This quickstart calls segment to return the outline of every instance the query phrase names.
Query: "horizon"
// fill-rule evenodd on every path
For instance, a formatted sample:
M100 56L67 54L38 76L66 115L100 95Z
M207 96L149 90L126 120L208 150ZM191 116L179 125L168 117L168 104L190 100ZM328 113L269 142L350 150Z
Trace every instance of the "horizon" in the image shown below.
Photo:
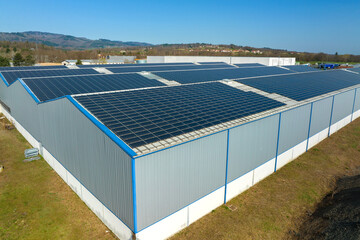
M0 22L7 23L0 26L0 32L16 32L37 31L83 37L93 40L100 39L128 42L142 42L156 45L163 44L182 44L203 43L217 45L233 45L286 50L290 51L335 54L347 54L360 55L360 31L354 31L355 27L360 24L360 1L349 1L339 4L333 0L327 1L313 1L292 2L277 0L270 3L262 0L255 3L230 1L226 3L216 1L178 2L157 1L151 3L143 1L127 2L109 1L102 4L82 1L72 2L65 0L59 4L41 0L34 3L20 0L15 2L0 3L1 9L7 9L0 17Z

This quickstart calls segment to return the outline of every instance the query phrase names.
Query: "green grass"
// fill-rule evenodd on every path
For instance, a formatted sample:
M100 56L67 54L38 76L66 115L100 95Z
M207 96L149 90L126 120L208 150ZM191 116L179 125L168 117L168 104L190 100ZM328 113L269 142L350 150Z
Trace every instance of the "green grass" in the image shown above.
M116 239L102 223L72 191L43 159L31 162L24 163L24 150L31 147L23 137L15 130L6 130L0 129L0 165L4 165L5 169L0 175L0 239L92 239Z

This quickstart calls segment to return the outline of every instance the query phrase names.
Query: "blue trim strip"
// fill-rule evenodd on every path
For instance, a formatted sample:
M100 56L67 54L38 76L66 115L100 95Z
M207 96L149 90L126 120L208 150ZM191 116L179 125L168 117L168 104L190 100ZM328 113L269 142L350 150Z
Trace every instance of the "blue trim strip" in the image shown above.
M137 156L136 155L136 153L128 146L116 135L111 131L103 124L100 122L85 109L73 98L71 96L67 95L66 98L72 103L90 120L102 131L112 140L122 149L131 157Z
M136 184L135 167L135 159L133 158L131 159L132 169L132 187L133 205L133 218L134 224L133 222L134 228L134 232L136 235L137 231L137 208L136 191Z
M275 162L274 172L276 172L277 168L277 162L279 147L280 132L281 124L281 117L282 113L280 111L279 116L278 132L277 141L277 145L276 149Z
M3 75L2 74L0 71L0 76L1 78L4 82L7 87L9 87L10 86Z
M357 88L355 89L354 98L352 110L351 121L352 122L353 121L353 117L355 105L356 98L357 92Z
M330 132L332 120L333 113L334 101L335 96L334 94L333 98L331 112L329 125L328 134L328 138L330 136Z
M308 149L309 139L310 135L311 125L312 117L313 107L313 103L311 103L310 117L309 121L309 125L307 138L306 151L307 153Z
M35 101L36 103L40 103L39 99L36 97L36 96L27 85L22 79L18 78L17 81L18 79L21 84L30 95Z
M229 137L230 131L228 128L227 133L227 144L226 159L226 165L225 180L225 187L224 200L224 204L226 204L227 187L228 172L228 168L229 152Z

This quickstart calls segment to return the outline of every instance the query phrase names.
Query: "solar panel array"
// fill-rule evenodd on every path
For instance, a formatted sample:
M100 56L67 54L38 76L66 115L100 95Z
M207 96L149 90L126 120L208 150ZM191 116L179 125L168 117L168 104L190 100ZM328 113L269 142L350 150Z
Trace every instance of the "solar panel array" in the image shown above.
M122 92L76 96L75 99L79 102L112 131L131 147L134 148L208 127L278 107L283 106L284 104L257 94L252 92L246 92L233 88L221 83L216 82L203 84L187 85Z
M67 95L87 93L109 91L132 89L149 87L164 86L166 85L156 80L146 78L138 74L107 74L103 75L96 75L63 77L37 78L23 79L28 86L40 101L46 101Z
M321 71L318 69L316 69L306 65L294 65L290 66L284 66L284 67L289 69L295 72L306 72Z
M44 70L38 71L34 70L22 71L9 71L1 72L1 73L4 77L10 86L13 82L14 82L19 78L24 78L41 77L58 76L79 75L95 74L99 74L100 73L92 69L59 69L57 70Z
M193 65L189 64L187 65L173 65L157 66L159 65L153 66L133 67L132 67L114 68L107 67L106 69L107 69L114 73L137 72L146 71L152 72L157 71L171 71L182 70L201 69L222 68L236 68L230 65Z
M5 71L23 70L36 70L53 69L67 69L67 67L63 65L57 65L53 66L30 66L12 67L0 67L0 72Z
M234 79L250 77L271 75L292 73L291 71L277 67L256 67L254 68L238 68L211 70L206 69L194 71L180 71L174 72L170 71L166 72L158 72L154 71L153 73L165 79L170 80L176 81L182 84L193 83L205 82L226 79Z
M339 90L359 84L360 84L360 75L355 74L340 70L334 70L332 71L320 71L311 73L286 75L280 76L266 77L238 80L237 81L241 83L261 90L270 93L276 93L297 101L301 101L328 93Z
M266 66L258 63L243 63L241 64L233 64L239 67L257 67Z

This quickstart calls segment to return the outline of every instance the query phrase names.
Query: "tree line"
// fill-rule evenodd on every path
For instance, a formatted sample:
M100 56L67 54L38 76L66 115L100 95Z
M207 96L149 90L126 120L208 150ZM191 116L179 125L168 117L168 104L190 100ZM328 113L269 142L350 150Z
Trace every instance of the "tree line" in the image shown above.
M130 55L139 58L146 58L146 56L167 55L180 56L178 55L191 56L239 56L284 57L295 57L297 61L306 62L360 62L360 55L355 55L347 54L341 55L336 53L332 54L320 53L296 52L279 49L261 48L254 48L247 46L238 46L233 44L227 45L215 45L203 43L181 44L167 44L152 46L140 47L107 48L101 49L79 50L68 50L60 49L50 46L28 42L18 42L0 41L0 66L9 66L10 60L15 65L31 65L44 62L59 63L67 59L98 59L108 55ZM252 50L261 50L261 55L252 53ZM239 51L240 48L244 51Z

